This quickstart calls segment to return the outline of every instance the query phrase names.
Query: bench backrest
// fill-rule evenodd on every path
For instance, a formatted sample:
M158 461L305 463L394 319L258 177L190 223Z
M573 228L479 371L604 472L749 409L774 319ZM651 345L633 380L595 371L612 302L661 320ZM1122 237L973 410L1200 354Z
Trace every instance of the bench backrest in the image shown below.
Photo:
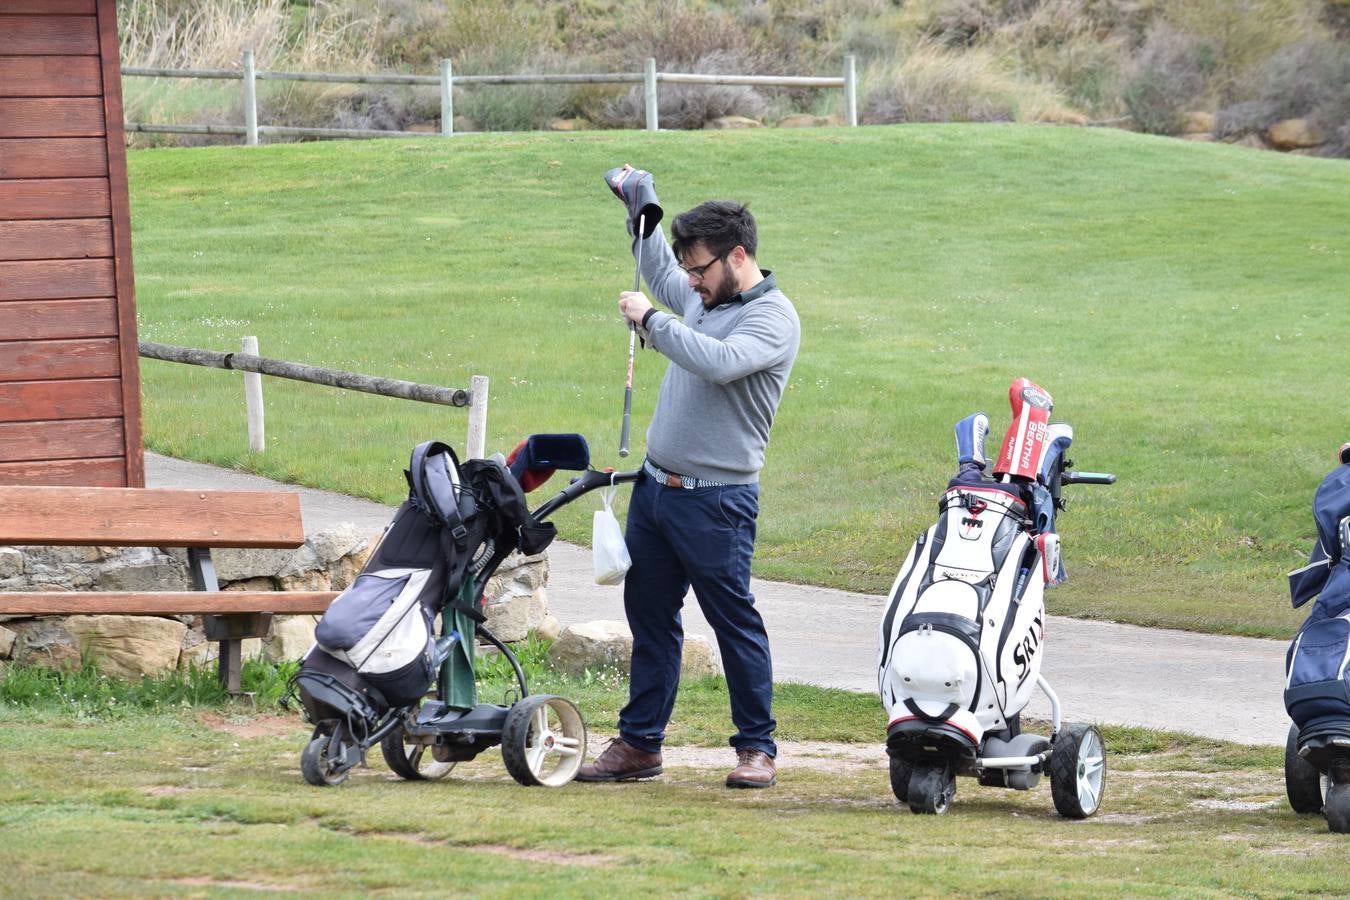
M305 542L298 493L276 491L211 491L133 488L33 487L0 486L0 545L69 545L234 548L294 548Z

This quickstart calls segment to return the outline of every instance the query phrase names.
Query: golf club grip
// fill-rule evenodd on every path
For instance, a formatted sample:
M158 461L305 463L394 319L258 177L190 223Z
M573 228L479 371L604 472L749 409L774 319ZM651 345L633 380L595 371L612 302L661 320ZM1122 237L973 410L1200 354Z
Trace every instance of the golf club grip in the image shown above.
M1116 478L1115 474L1086 472L1065 472L1062 477L1062 484L1115 484Z
M629 453L632 391L630 386L625 392L624 405L622 419L619 452L620 457L627 457Z

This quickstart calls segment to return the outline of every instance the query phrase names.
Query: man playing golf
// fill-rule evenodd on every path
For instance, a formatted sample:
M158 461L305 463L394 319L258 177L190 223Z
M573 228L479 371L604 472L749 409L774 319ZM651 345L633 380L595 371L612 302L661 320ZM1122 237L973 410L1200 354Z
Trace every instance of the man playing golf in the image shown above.
M727 201L708 201L674 218L669 246L656 223L662 217L649 173L626 166L608 173L607 181L629 208L628 226L642 275L654 297L674 312L659 311L638 290L620 293L619 309L639 329L645 343L670 360L647 434L647 454L628 509L626 541L633 562L624 587L625 612L633 637L630 700L620 713L619 736L576 776L578 781L626 781L662 773L661 746L676 697L681 667L683 632L680 611L690 585L716 635L728 684L737 764L726 779L727 787L769 787L776 779L771 657L766 632L749 587L758 509L758 481L773 420L800 343L800 323L793 305L758 263L756 221L744 205Z

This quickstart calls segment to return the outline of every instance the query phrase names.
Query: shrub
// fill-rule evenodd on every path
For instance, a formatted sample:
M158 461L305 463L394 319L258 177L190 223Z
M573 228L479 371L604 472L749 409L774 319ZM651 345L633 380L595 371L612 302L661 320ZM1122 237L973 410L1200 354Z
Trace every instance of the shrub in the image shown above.
M867 123L1021 121L1069 121L1082 120L1053 86L1019 76L985 48L955 51L932 42L921 42L897 65L870 69L863 80L866 85L859 115Z
M1133 73L1126 84L1122 99L1136 130L1156 134L1175 134L1180 131L1182 111L1202 95L1205 89L1207 70L1213 65L1207 48L1191 36L1178 31L1165 23L1159 23L1153 28L1136 58Z
M1258 67L1280 48L1323 35L1323 30L1316 20L1322 8L1321 0L1166 0L1162 8L1162 20L1208 47L1211 55L1210 88L1212 94L1223 104L1242 99L1239 88L1243 76Z

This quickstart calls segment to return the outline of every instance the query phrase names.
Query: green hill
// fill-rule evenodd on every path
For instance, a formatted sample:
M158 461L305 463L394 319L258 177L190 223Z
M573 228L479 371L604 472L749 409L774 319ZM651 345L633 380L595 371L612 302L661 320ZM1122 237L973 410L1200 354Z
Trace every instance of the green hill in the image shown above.
M995 445L1007 423L1006 391L1011 378L1028 375L1056 396L1055 416L1075 425L1078 467L1118 473L1115 487L1076 488L1061 524L1070 583L1050 593L1051 612L1227 632L1287 636L1301 617L1289 610L1282 575L1302 561L1312 533L1310 494L1345 439L1345 337L1349 332L1350 170L1345 163L1100 130L1024 126L921 125L799 131L660 133L607 132L132 152L130 170L141 338L228 351L253 333L264 355L456 387L478 373L492 378L488 450L508 450L528 432L577 430L589 436L596 465L615 465L627 341L615 301L633 278L619 206L601 184L602 171L625 160L652 170L669 215L716 195L748 200L761 222L760 263L774 270L803 318L803 347L768 450L756 574L882 594L917 533L932 523L935 499L954 468L951 424L974 409L990 413ZM415 442L437 436L462 446L465 418L454 410L269 380L267 453L249 458L238 378L216 371L145 361L146 444L155 450L392 501L399 499L406 454ZM639 356L634 414L635 459L666 362L652 353ZM587 540L590 506L561 517L565 538Z

